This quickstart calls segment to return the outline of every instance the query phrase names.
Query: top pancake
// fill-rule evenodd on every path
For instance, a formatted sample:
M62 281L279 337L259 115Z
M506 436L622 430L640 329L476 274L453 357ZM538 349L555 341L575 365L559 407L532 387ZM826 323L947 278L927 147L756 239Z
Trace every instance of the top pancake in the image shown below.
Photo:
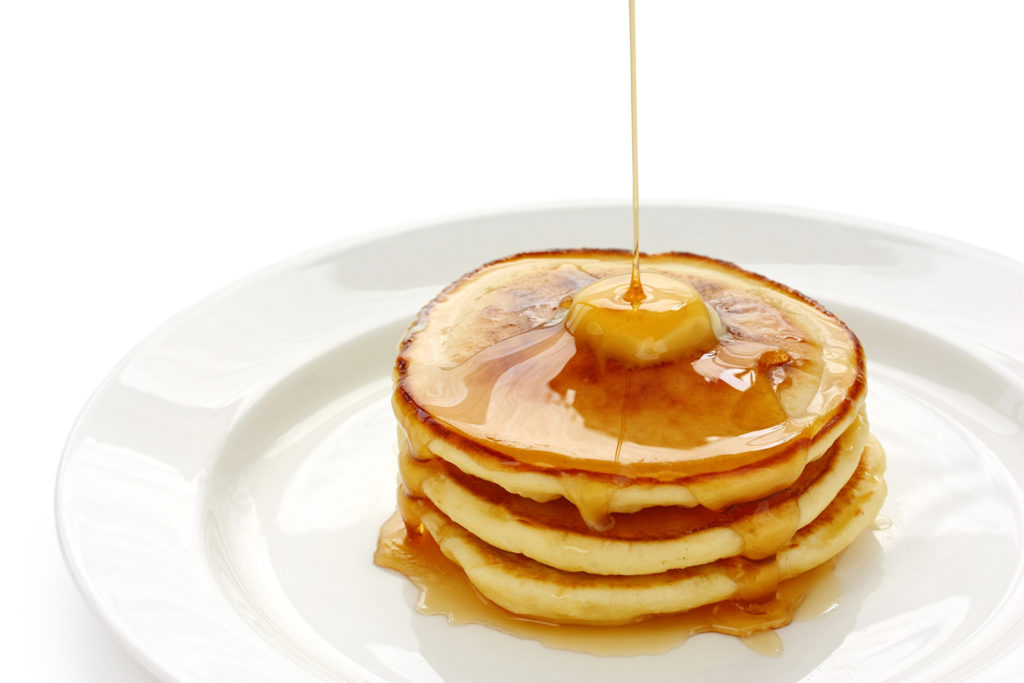
M439 439L486 470L559 475L583 474L657 484L710 476L788 459L807 460L809 452L823 453L855 415L864 395L864 360L859 341L844 325L818 304L784 286L731 264L691 254L673 253L645 256L643 272L654 271L691 283L720 318L725 330L717 350L699 358L633 370L601 357L566 333L562 324L571 296L595 280L629 271L629 252L579 250L523 254L487 264L452 284L422 310L402 342L396 368L395 411L413 446Z

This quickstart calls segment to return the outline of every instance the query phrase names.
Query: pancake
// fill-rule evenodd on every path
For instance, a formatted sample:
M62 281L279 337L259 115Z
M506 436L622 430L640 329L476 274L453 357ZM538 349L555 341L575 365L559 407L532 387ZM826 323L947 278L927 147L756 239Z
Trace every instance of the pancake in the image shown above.
M794 532L812 522L829 504L855 471L868 437L867 421L862 415L816 464L808 468L791 488L753 504L738 505L726 512L717 513L706 508L648 507L633 514L616 514L613 525L603 533L591 529L564 498L541 504L509 493L500 488L450 468L417 461L405 452L400 458L401 475L410 495L426 498L445 516L485 542L503 550L521 554L561 570L624 575L648 574L697 565L736 555L758 560L772 555L791 538Z
M453 522L427 500L399 494L399 508L409 527L431 536L447 557L460 566L476 589L489 600L518 615L560 623L625 624L656 615L676 613L727 600L753 602L773 596L778 582L814 569L838 554L872 523L886 496L884 451L872 436L853 476L824 511L812 523L799 530L776 557L758 562L732 557L693 567L637 576L607 576L557 570L527 557L494 548Z
M640 289L625 285L631 254L617 251L579 250L522 254L490 263L454 282L421 310L400 344L394 371L393 409L398 423L400 485L397 505L410 537L429 538L487 600L522 617L567 624L613 625L728 603L746 613L776 598L779 581L801 576L830 560L871 524L885 497L884 451L868 430L864 352L854 333L820 304L783 285L729 263L683 252L644 256ZM418 571L390 552L382 534L376 561L412 575ZM780 625L777 616L743 627L744 632Z
M653 506L705 507L719 511L737 502L757 499L774 493L794 483L808 463L819 459L855 420L863 405L863 397L850 400L848 408L811 440L806 449L794 448L747 466L722 472L689 476L670 481L660 481L646 477L625 478L590 472L581 477L577 470L542 471L518 467L504 458L454 434L443 437L435 435L436 426L423 423L403 412L410 409L406 402L395 401L395 410L400 416L399 439L418 460L438 458L452 464L465 473L497 484L507 491L541 502L564 498L572 501L586 518L598 525L605 514L629 513ZM581 478L586 490L581 492Z
M733 354L739 361L722 370L724 378L752 382L746 391L735 391L723 382L683 381L673 364L638 370L604 366L598 383L589 376L601 362L568 335L559 335L569 299L583 287L629 266L625 252L577 251L522 255L490 264L458 280L422 310L401 345L395 371L395 414L416 457L436 456L515 493L541 501L566 496L598 525L608 513L634 511L646 505L701 505L715 509L773 493L795 482L806 463L820 457L856 416L865 394L863 351L853 333L819 305L781 285L728 264L696 255L675 253L644 257L645 272L671 275L691 283L717 313L727 333L715 361ZM538 362L532 382L502 369L516 355L532 354ZM620 433L622 396L627 382L633 394L626 433ZM586 499L579 493L579 472L585 473Z

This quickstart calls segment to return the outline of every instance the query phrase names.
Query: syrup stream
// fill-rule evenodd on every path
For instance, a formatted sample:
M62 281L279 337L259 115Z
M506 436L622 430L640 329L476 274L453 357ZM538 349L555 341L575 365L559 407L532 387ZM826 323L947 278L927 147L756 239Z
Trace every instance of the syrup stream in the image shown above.
M629 0L630 60L631 108L632 166L632 203L633 237L632 265L630 286L624 297L626 301L638 307L645 297L640 279L639 262L639 199L638 164L637 107L636 63L635 10L635 0Z

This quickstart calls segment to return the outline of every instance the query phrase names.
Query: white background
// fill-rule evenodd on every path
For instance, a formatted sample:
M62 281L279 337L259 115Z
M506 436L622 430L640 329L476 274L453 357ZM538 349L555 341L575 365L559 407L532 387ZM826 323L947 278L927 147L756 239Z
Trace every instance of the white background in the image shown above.
M0 677L6 680L147 681L149 676L116 646L79 597L63 565L53 529L53 484L63 442L91 391L136 343L174 313L246 274L293 254L383 227L470 212L566 201L630 199L627 1L412 2L95 0L90 2L8 1L0 5L0 287L4 325L0 401L5 449L0 487L0 652ZM721 200L808 207L870 218L954 238L1024 261L1024 71L1023 10L1013 1L689 2L638 0L641 200Z

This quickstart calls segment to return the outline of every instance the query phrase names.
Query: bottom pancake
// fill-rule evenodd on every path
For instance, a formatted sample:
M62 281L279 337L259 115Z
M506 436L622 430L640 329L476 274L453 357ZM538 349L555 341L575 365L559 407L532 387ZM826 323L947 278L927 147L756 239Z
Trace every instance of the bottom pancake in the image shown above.
M637 576L599 575L558 570L524 556L494 548L451 521L427 500L399 495L399 508L410 529L429 533L447 557L461 567L478 591L496 604L518 615L561 623L624 624L656 615L687 611L711 603L732 600L756 602L774 596L778 581L802 574L826 562L848 546L875 518L887 493L884 481L885 458L881 447L872 436L852 477L831 503L814 521L803 527L775 557L755 562L741 558L728 558L693 567Z

